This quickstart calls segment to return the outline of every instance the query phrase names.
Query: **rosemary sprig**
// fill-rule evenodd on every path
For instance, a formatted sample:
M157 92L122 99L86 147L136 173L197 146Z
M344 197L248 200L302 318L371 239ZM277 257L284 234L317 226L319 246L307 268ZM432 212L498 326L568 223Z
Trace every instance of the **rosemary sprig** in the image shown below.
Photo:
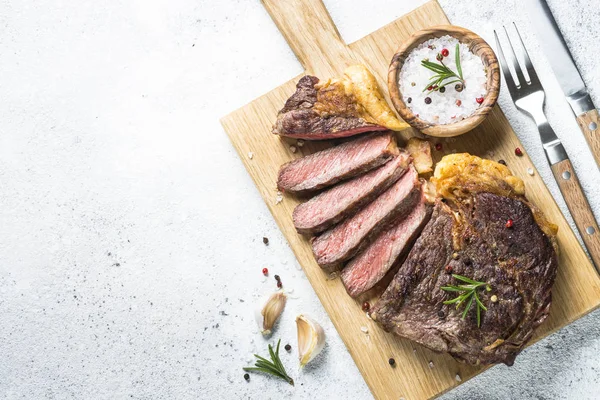
M459 82L465 87L465 82L463 78L462 69L460 59L460 50L458 42L455 49L455 60L457 72L452 71L449 67L444 64L443 57L440 52L438 55L439 64L427 60L422 60L421 65L426 68L436 73L431 77L429 82L423 90L423 92L427 91L430 93L448 85L454 83Z
M279 356L279 351L281 339L279 339L275 351L270 343L268 346L269 354L271 359L270 361L265 358L255 354L255 357L258 359L255 364L255 367L247 367L243 368L244 371L251 372L260 372L272 375L284 380L290 384L290 385L294 386L294 382L292 378L288 376Z
M462 319L465 319L468 311L475 301L477 320L477 326L480 327L481 321L481 310L487 311L487 309L480 299L477 293L477 290L484 287L486 291L492 291L491 287L487 283L476 281L466 277L456 274L451 274L454 278L462 282L464 284L444 286L441 289L448 292L455 292L460 293L453 299L442 302L445 304L456 304L456 309L466 303L465 309L462 314Z
M455 49L455 62L458 74L460 77L460 78L464 85L461 63L460 58L460 50L459 45L457 42Z

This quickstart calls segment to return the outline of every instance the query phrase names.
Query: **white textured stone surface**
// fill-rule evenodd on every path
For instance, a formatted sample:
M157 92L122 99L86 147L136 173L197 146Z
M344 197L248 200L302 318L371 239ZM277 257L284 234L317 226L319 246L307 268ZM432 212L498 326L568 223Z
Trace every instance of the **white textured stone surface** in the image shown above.
M0 399L224 398L370 398L368 390L220 126L217 118L300 73L301 67L259 2L206 0L96 1L6 0L0 4L0 328ZM597 311L526 350L512 367L497 366L446 395L446 399L594 398L599 391L600 315ZM527 22L518 1L439 0L453 23L473 29L490 41L493 28L514 20L519 24L548 93L549 118L571 154L596 212L600 212L599 174ZM265 281L259 271L265 266L281 276L286 287L295 289L274 336L292 344L293 350L282 357L297 382L294 388L258 375L245 382L241 368L251 362L253 352L265 353L266 343L254 327L253 304L259 295L275 287L272 277ZM597 60L599 12L595 0L550 1L594 99L600 105L600 71ZM422 3L396 1L325 1L344 38L352 42ZM323 324L329 338L324 352L304 372L297 372L294 315L305 311ZM555 196L557 192L531 121L517 112L503 90L499 102ZM264 235L271 239L268 247L261 242Z

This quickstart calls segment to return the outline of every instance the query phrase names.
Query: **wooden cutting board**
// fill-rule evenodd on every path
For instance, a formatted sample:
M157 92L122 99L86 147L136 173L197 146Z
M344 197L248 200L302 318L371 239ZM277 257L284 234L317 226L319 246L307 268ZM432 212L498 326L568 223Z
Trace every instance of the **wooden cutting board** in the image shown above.
M360 307L364 300L375 302L376 296L354 300L347 295L339 279L330 279L315 262L308 241L294 231L291 214L298 201L287 196L277 204L276 177L279 166L288 161L331 145L327 143L307 143L295 153L289 148L295 141L286 141L270 133L278 111L293 92L299 76L225 117L221 121L234 146L290 245L310 282L375 397L379 399L421 399L434 397L458 385L457 374L463 382L481 372L483 368L461 364L444 354L437 354L411 342L386 333L367 317ZM438 159L446 152L466 152L496 160L504 159L515 175L525 180L528 197L544 211L549 219L559 226L558 240L561 250L558 276L554 287L551 314L537 332L534 342L593 310L600 304L600 281L594 269L528 156L516 157L514 153L515 146L523 148L500 109L496 107L486 121L473 131L454 139L432 141L443 145L443 152L435 152ZM321 0L263 0L264 5L308 73L323 78L340 75L349 64L362 63L368 66L378 78L381 87L387 89L385 79L389 63L397 47L413 32L429 26L450 23L436 0L430 2L349 46L343 42ZM402 140L419 133L409 130L398 135ZM396 358L397 366L392 369L387 362L390 357ZM527 168L534 168L534 176L527 174ZM360 327L367 327L368 335L362 332Z

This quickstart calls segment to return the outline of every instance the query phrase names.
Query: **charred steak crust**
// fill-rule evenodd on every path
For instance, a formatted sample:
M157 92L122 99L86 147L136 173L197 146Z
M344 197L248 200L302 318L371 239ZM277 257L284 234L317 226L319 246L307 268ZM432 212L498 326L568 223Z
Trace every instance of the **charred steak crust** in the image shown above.
M279 112L272 131L274 134L302 139L316 140L329 139L352 136L363 132L388 130L383 126L366 122L363 118L357 117L350 108L340 114L330 115L317 112L314 107L318 100L318 91L315 85L319 83L319 79L314 76L306 75L300 79L296 86L296 91L286 102L284 106ZM340 104L340 108L347 108L347 105Z
M471 203L462 203L456 211L438 200L431 219L391 283L371 313L371 317L382 325L384 329L417 342L435 351L449 353L457 359L474 365L499 363L512 364L537 327L547 318L551 301L551 290L557 271L557 256L551 239L545 235L535 221L531 210L524 200L487 193L474 194ZM457 310L454 305L444 305L443 301L455 297L439 288L449 284L455 284L454 279L444 270L449 265L454 273L487 282L493 289L489 292L483 290L478 294L488 310L482 312L481 327L477 327L475 307L470 309L465 320L461 319L463 308ZM452 236L458 232L457 240L461 248L455 249ZM508 219L515 221L511 229L505 226ZM491 302L491 295L497 295L497 302ZM455 219L454 211L460 214L459 220Z
M382 166L356 178L340 183L312 198L308 201L297 206L294 210L292 216L297 232L303 234L314 234L324 231L349 216L355 214L357 210L369 203L399 179L407 170L410 160L410 156L402 150L399 155Z
M365 173L384 164L400 153L396 143L394 135L390 132L384 133L375 133L296 159L285 164L279 170L277 183L278 189L285 192L296 194L308 194L333 185L339 182Z

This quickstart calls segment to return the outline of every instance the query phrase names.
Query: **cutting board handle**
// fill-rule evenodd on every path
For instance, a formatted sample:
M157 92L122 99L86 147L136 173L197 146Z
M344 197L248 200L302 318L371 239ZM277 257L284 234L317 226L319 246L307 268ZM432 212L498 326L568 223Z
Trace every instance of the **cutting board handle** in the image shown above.
M261 0L264 6L283 35L297 57L308 73L312 73L321 76L334 76L336 72L331 66L344 65L352 62L354 58L346 45L341 38L338 31L325 6L321 0Z

